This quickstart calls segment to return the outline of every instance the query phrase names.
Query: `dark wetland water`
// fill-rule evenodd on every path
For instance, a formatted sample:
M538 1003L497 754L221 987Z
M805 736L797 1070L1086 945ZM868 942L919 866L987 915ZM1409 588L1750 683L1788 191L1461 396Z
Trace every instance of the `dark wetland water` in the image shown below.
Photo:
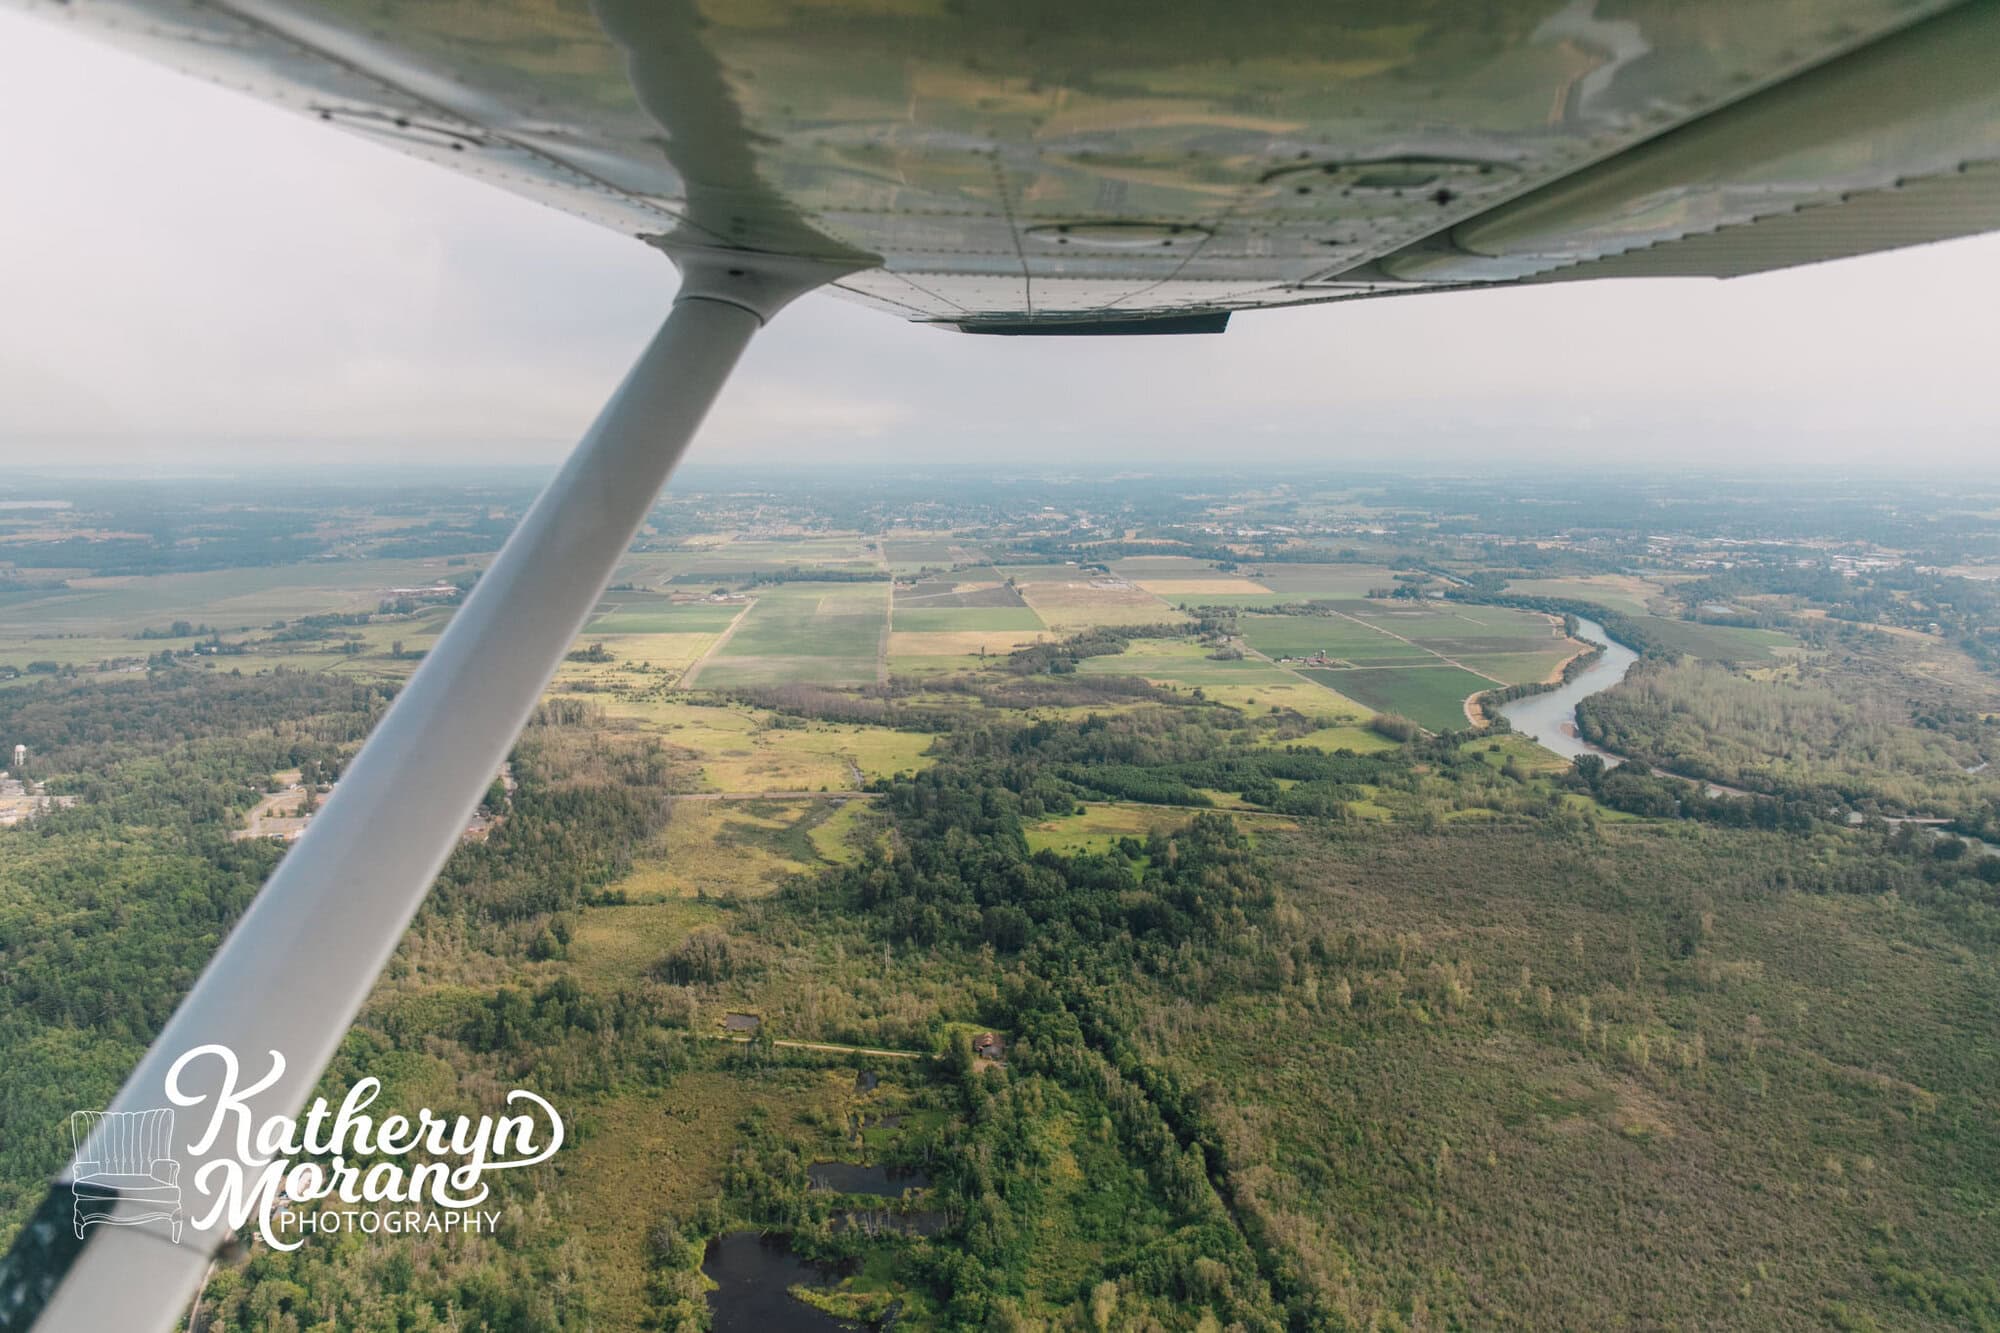
M708 1296L714 1333L833 1333L859 1327L834 1318L790 1296L794 1285L819 1286L831 1285L828 1273L793 1254L783 1237L750 1231L728 1233L709 1242L702 1270L718 1285Z

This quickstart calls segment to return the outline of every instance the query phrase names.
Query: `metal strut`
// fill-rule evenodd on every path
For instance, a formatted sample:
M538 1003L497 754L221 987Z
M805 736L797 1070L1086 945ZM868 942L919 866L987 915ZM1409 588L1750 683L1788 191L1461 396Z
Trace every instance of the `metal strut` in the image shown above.
M673 310L556 478L543 492L375 729L305 833L282 861L121 1090L111 1110L164 1108L167 1070L186 1050L217 1042L238 1054L246 1084L266 1071L274 1049L286 1059L283 1076L247 1101L255 1121L300 1111L646 514L753 335L788 300L852 268L736 251L678 252L683 279ZM224 1218L204 1232L191 1224L210 1209L201 1169L211 1161L237 1158L233 1134L221 1136L204 1154L191 1151L192 1124L176 1129L186 1233L177 1244L153 1227L93 1226L80 1241L70 1236L69 1191L63 1178L7 1258L0 1326L84 1331L170 1329L195 1295L213 1255L234 1237ZM183 1070L180 1086L211 1098L187 1119L205 1121L223 1082L220 1061L204 1058Z

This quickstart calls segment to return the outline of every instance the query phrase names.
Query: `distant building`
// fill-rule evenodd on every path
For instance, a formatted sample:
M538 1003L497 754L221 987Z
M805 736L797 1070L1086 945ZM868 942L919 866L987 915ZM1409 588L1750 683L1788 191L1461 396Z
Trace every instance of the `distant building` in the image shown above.
M758 1031L762 1021L759 1016L740 1012L729 1012L719 1021L725 1032L732 1033L753 1034Z
M1003 1039L997 1033L987 1032L976 1035L972 1040L971 1047L975 1056L997 1062L1003 1061L1005 1052Z
M12 766L16 771L20 770L25 764L27 756L27 746L17 743L13 748Z

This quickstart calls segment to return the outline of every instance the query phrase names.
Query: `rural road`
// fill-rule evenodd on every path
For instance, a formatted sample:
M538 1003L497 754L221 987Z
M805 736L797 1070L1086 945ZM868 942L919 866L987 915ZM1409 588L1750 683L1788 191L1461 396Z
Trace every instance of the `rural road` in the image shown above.
M750 598L730 624L703 656L692 665L676 684L675 688L683 690L692 689L707 663L720 655L757 603L755 598Z
M1435 657L1447 664L1493 682L1496 686L1505 686L1505 682L1468 666L1462 662L1413 641L1384 627L1335 609L1333 614L1375 631Z

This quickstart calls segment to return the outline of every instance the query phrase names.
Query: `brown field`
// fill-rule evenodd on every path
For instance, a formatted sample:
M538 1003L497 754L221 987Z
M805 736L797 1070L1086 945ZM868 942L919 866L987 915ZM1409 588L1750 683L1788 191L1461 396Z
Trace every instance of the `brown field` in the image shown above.
M1025 601L1053 630L1072 631L1098 626L1162 623L1181 620L1185 617L1143 589L1135 586L1095 587L1087 580L1030 582L1019 589Z
M635 668L658 669L677 673L685 671L711 651L721 636L710 631L642 634L583 634L575 645L579 650L601 642L613 660L604 663L566 662L559 668L557 679L564 682L598 680L607 682L619 679L622 672Z

